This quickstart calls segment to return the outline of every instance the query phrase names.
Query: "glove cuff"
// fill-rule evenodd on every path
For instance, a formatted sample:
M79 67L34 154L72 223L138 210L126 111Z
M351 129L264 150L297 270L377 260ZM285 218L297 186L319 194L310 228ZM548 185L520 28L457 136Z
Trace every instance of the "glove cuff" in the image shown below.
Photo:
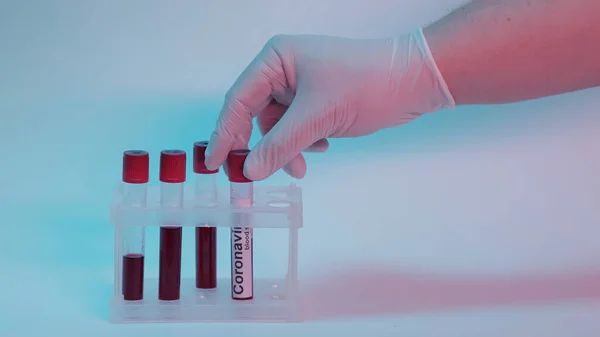
M447 108L454 109L456 104L447 84L440 71L432 54L429 46L423 32L422 28L419 28L411 34L414 41L421 54L424 65L430 72L435 81L435 88L431 88L437 91L437 93L443 97L440 101L438 105L433 107L434 110L438 110Z

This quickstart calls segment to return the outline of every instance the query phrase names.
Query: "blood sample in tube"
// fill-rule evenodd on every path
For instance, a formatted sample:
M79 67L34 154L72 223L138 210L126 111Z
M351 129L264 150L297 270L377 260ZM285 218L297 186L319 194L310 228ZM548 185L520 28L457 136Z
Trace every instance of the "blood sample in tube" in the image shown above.
M145 228L141 226L126 226L123 231L122 282L122 294L125 301L137 301L143 299L144 276L145 234ZM149 156L148 152L140 150L130 150L123 153L123 164L122 179L125 190L123 204L129 207L145 207L147 202L147 185L149 178Z
M253 231L250 225L251 218L249 213L237 213L232 215L231 242L231 295L233 300L249 300L253 298ZM253 202L253 182L244 176L243 171L244 162L250 150L234 150L229 153L224 167L230 182L230 204L240 207L251 207Z
M195 228L195 237L196 253L195 257L196 267L196 288L201 289L213 289L217 287L217 250L216 227L212 226L207 222ZM195 200L197 204L204 205L209 205L214 204L218 201L217 196L217 176L218 170L208 170L204 162L205 160L205 152L208 145L207 141L194 142L193 163L193 167L195 174L196 181L195 192Z
M129 301L143 300L144 274L144 254L127 253L123 257L122 263L123 267L123 278L122 287L124 300Z
M159 300L170 301L179 300L180 296L181 270L182 240L182 229L181 224L169 223L161 224L160 233L159 272L159 285L158 294ZM183 193L184 183L186 179L186 153L182 150L165 150L161 152L160 163L160 173L161 189L160 200L162 208L181 208L183 205Z

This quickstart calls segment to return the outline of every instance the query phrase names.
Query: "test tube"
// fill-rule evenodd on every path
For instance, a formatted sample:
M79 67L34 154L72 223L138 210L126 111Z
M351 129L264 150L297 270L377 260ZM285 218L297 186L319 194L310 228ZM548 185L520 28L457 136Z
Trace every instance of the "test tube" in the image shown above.
M200 226L195 228L196 261L196 288L201 289L213 289L217 287L217 252L216 227L211 227L209 223L205 223ZM211 205L217 203L217 176L218 170L208 170L204 162L205 160L205 152L208 145L207 140L194 143L193 161L194 163L193 167L195 174L196 183L195 188L195 201L197 205Z
M123 230L122 279L122 294L125 301L137 301L143 299L144 267L145 243L145 227L141 226L126 226ZM122 180L124 184L124 198L123 203L130 207L145 207L147 202L147 185L149 178L149 156L148 152L140 150L128 150L123 153L123 163Z
M159 275L159 285L158 294L159 300L168 301L180 300L181 269L182 241L182 229L181 224L167 223L163 223L160 229ZM161 183L160 200L162 208L181 208L183 205L183 195L184 183L186 179L186 152L182 150L165 150L161 152L160 163L160 179Z
M232 216L231 241L231 295L233 300L249 300L253 298L253 230L249 225L251 220L249 213L237 213ZM253 203L253 182L244 176L243 171L244 163L250 150L232 150L228 155L225 166L225 170L228 176L230 183L230 203L239 207L251 207Z

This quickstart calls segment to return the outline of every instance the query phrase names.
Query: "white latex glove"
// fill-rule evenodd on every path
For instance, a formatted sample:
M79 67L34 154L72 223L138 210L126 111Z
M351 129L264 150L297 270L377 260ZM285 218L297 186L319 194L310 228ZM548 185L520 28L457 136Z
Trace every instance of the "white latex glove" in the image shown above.
M293 177L302 178L306 172L306 163L302 151L325 151L328 147L327 137L355 137L370 134L381 129L402 125L426 113L454 106L454 101L434 61L421 29L413 33L390 39L355 39L321 36L277 36L271 39L240 76L226 95L225 101L207 150L206 167L216 169L223 164L230 150L247 148L252 129L252 121L255 116L263 137L246 158L244 173L250 180L263 180L281 168Z

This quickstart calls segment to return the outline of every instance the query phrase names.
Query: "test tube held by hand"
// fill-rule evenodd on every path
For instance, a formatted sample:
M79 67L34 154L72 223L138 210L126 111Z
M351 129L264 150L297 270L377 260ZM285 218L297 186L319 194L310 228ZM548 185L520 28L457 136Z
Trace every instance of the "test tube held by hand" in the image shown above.
M182 240L182 229L181 224L169 223L164 223L160 229L159 275L159 300L170 301L179 300L180 296L181 270ZM166 208L179 208L183 207L183 195L184 183L186 179L186 153L182 150L165 150L161 152L160 163L160 178L161 184L160 197L161 207Z
M123 229L122 283L122 294L125 301L137 301L143 299L144 276L145 236L145 227L141 226L128 226ZM130 150L123 153L123 166L122 179L125 190L123 204L129 207L146 207L147 201L147 184L149 180L149 156L148 152L139 150Z
M195 228L196 261L196 288L201 289L213 289L217 287L217 250L216 227L212 226L208 223L204 223ZM204 162L206 149L208 145L207 141L194 142L193 163L193 167L196 181L195 190L195 201L197 205L213 205L218 202L217 195L217 176L218 170L208 170Z
M232 217L231 240L231 289L232 299L237 300L249 300L253 298L253 229L249 226L251 220L250 213L234 213ZM238 207L252 207L253 201L253 182L244 176L243 171L244 163L250 150L233 150L228 155L225 166L225 170L230 182L230 203Z

